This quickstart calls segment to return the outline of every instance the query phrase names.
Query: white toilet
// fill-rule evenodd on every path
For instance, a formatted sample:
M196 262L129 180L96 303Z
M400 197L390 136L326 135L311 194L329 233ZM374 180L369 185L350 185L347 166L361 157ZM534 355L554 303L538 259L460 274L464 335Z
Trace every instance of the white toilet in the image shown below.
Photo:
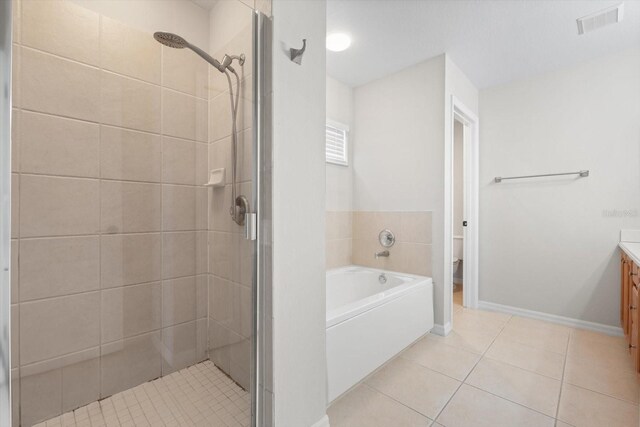
M454 236L453 241L453 276L454 292L457 288L457 285L461 285L463 282L463 270L462 266L463 260L463 236Z

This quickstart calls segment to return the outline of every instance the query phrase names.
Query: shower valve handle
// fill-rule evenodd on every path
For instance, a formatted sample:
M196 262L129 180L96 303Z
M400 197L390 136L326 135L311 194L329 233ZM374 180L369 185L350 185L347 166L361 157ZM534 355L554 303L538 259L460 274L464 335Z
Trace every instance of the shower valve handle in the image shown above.
M257 236L257 213L245 213L245 236L247 240L256 240Z

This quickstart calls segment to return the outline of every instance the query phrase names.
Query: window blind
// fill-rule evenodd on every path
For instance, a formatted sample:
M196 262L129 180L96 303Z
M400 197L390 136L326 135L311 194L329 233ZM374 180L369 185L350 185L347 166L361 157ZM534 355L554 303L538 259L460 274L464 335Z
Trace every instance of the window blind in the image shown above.
M326 162L339 165L348 166L347 136L347 128L335 124L327 123L326 126Z

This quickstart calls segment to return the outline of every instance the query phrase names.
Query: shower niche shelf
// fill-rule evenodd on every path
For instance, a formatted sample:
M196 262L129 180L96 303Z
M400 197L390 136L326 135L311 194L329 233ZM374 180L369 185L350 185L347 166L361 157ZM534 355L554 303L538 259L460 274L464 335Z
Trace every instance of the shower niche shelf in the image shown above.
M211 187L224 187L226 183L225 176L225 168L221 168L215 169L210 170L209 177L209 181L204 186Z

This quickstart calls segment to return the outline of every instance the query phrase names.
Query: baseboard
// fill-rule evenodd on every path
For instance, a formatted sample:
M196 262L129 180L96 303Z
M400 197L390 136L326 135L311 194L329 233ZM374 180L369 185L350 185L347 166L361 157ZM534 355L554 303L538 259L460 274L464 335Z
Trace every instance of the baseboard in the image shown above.
M621 328L603 324L550 314L521 308L484 301L479 301L478 308L485 310L492 311L525 317L549 322L571 327L593 331L615 336L623 336L623 332Z
M325 416L311 426L312 427L330 427L330 425L328 415L323 415Z
M451 323L452 322L449 322L444 325L436 324L435 323L431 331L431 333L433 333L437 335L444 336L448 335L452 328Z

